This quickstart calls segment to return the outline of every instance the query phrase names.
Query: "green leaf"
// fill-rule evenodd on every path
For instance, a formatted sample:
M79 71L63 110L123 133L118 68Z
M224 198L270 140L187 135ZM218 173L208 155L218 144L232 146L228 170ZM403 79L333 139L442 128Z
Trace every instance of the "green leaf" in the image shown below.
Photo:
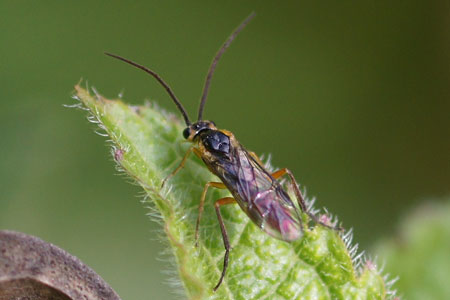
M221 287L214 293L213 288L219 279L223 264L224 247L217 218L212 204L214 200L225 196L228 192L211 189L206 200L204 215L200 227L199 248L194 247L194 234L200 196L206 182L218 180L207 169L199 159L192 155L182 170L168 181L165 188L161 189L161 181L177 167L189 146L182 137L183 126L176 117L151 106L130 106L119 100L108 100L96 93L93 97L86 89L76 86L76 97L90 113L89 119L106 132L112 142L112 154L118 165L145 190L160 219L173 251L180 278L188 299L385 299L388 294L384 281L374 263L355 256L356 247L349 251L351 231L341 237L337 232L318 225L310 229L305 228L304 238L292 243L284 242L270 237L253 224L238 206L227 206L221 209L232 247L228 271Z
M400 226L399 231L395 238L383 241L378 247L379 255L387 261L386 268L387 271L400 276L396 286L406 299L414 300L431 299L448 299L450 292L449 277L450 279L450 202L447 198L445 202L431 202L423 204L405 217Z

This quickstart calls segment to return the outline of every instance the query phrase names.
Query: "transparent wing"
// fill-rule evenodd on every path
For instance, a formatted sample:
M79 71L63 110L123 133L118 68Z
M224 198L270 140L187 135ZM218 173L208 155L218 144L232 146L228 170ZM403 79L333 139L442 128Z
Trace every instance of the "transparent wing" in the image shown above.
M232 174L234 185L232 192L240 206L254 222L270 235L280 239L289 241L298 239L302 234L301 221L297 210L289 196L277 180L275 180L243 147L233 149L235 152L231 156L233 160L229 167L228 174Z

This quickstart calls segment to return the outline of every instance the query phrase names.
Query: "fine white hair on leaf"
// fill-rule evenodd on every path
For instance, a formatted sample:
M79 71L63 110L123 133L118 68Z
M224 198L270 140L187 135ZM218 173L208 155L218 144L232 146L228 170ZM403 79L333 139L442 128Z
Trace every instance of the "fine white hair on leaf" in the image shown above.
M63 104L63 107L69 108L73 108L78 109L85 111L89 111L89 109L82 104L80 97L76 95L72 95L72 97L71 98L77 101L76 103L72 104Z
M107 137L109 136L108 133L103 133L98 130L94 130L94 133L100 136Z
M81 103L81 99L78 95L74 94L74 96L73 94L71 98Z
M323 211L325 216L327 216L328 220L328 222L332 227L336 227L338 223L338 219L337 216L334 215L329 212L326 207L323 207L322 210Z
M384 274L382 274L382 279L383 279L386 291L386 295L389 297L386 299L395 300L399 300L401 297L397 295L397 290L393 288L393 285L397 282L399 278L398 276L391 279L391 275L388 273ZM381 267L377 268L376 265L375 260L376 262L377 258L373 258L375 259L371 261L368 259L367 261L371 263L372 263L379 273L380 275L384 270L385 264L384 260Z
M341 237L347 249L348 249L352 246L351 245L353 238L353 228L351 228L347 230Z
M91 87L91 89L93 92L97 100L100 101L102 100L102 96L98 92L95 87Z
M385 268L386 262L383 260L380 267L378 267L378 269L380 273L384 272Z
M273 167L271 163L272 157L270 153L268 155L267 153L267 158L266 160L264 153L260 158L263 163L264 163L264 167L271 172L272 172L274 168Z
M358 244L354 244L350 249L348 249L349 254L352 260L353 260L357 252L358 248Z
M398 297L397 294L397 290L393 288L393 285L398 281L399 277L394 277L394 278L389 280L390 275L389 274L385 274L387 275L383 276L383 279L385 282L386 293L389 297L389 299L400 299L399 295Z
M364 260L365 251L364 250L359 253L360 254L355 255L353 259L352 260L355 270L359 273L361 273L361 268L363 264Z
M100 122L96 116L91 114L92 115L87 116L87 120L91 123L96 124L100 124Z
M313 209L314 205L316 201L316 197L312 197L311 199L307 199L307 201L305 198L307 209L307 210L311 212Z
M82 107L81 103L77 103L73 104L63 104L63 107L68 108L73 108L82 109Z
M123 88L118 94L118 98L120 99L124 99L123 98L125 91Z
M377 258L370 255L367 255L365 261L364 260L365 267L366 267L370 270L374 271L378 270L377 265Z

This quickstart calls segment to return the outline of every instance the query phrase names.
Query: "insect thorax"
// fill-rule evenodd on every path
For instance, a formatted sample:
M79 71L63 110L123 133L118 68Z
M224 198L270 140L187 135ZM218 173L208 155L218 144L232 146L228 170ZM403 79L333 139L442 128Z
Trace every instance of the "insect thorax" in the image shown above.
M230 151L230 138L219 130L205 130L199 133L199 137L200 141L204 146L206 150L210 152L214 155L228 155Z

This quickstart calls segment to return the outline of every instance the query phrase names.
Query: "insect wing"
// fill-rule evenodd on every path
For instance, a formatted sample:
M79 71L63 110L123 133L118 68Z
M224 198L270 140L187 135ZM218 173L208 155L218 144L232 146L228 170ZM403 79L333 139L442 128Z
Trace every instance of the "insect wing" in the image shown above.
M243 147L235 148L236 152L232 157L236 160L231 164L235 169L233 173L236 175L234 196L241 207L247 214L259 227L270 235L281 240L290 241L296 240L301 237L302 233L301 221L297 209L288 195L279 182L274 179Z

